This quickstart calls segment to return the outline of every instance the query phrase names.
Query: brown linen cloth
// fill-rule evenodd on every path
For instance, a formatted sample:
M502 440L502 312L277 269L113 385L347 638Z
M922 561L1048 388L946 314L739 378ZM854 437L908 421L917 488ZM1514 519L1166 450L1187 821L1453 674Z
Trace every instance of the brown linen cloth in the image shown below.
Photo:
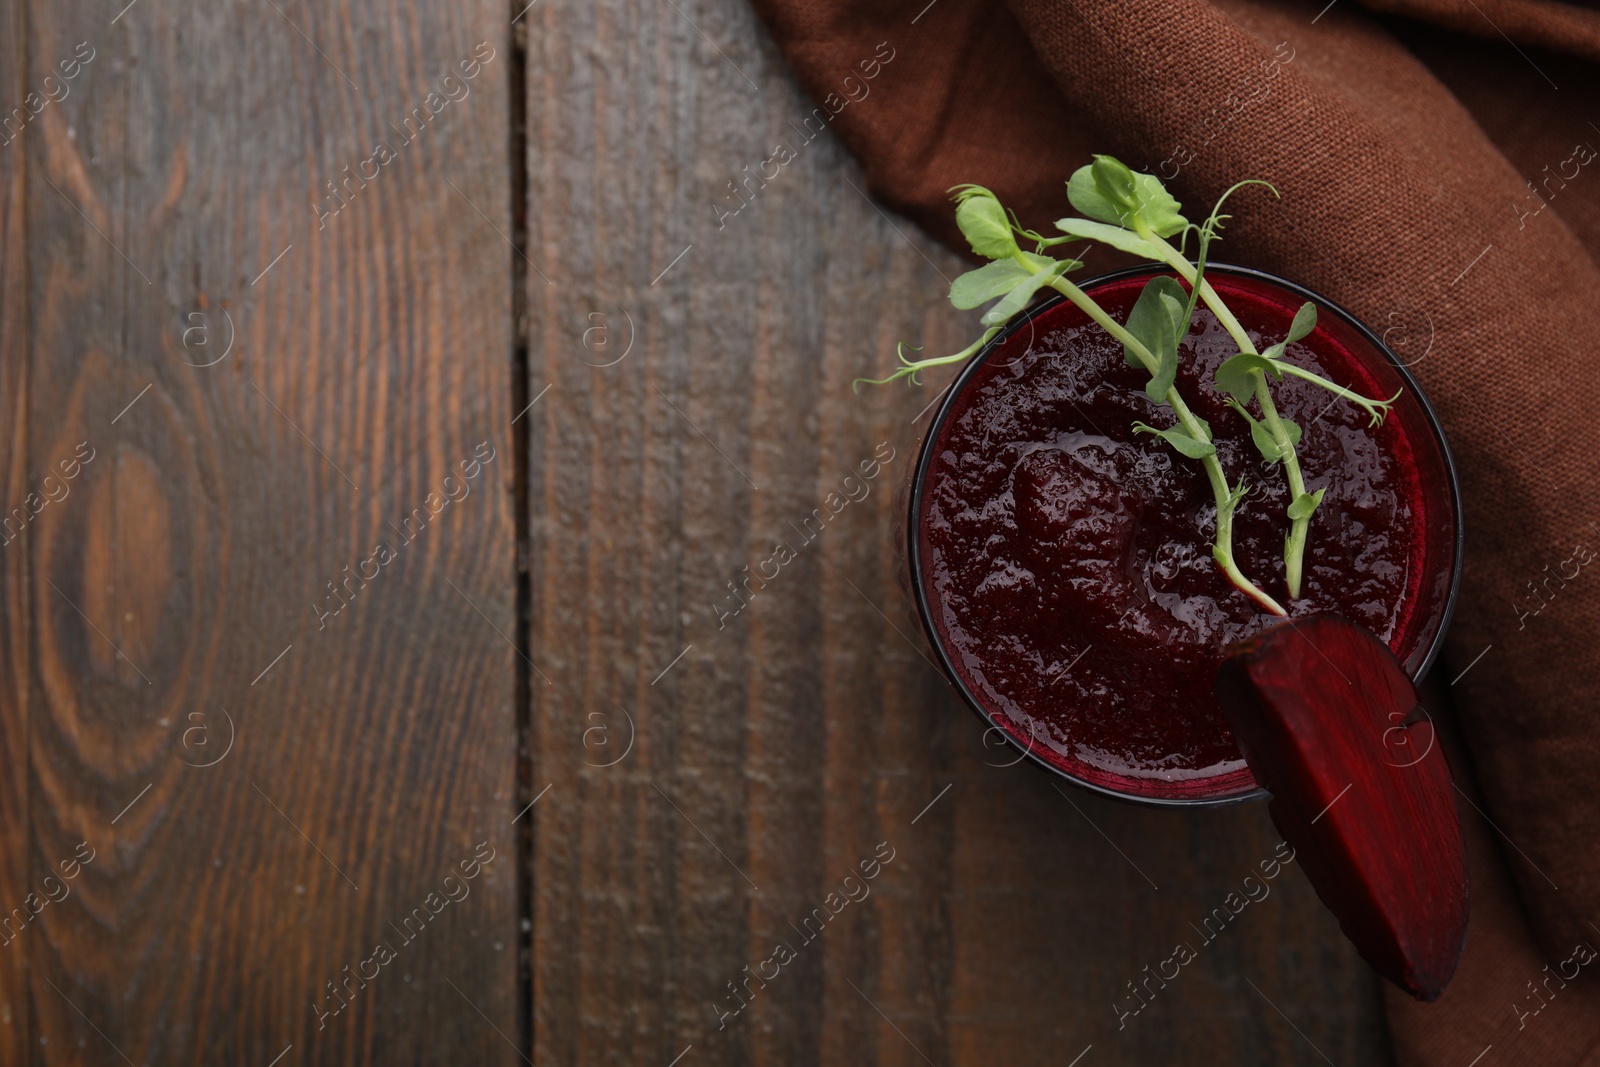
M1162 176L1195 217L1239 178L1269 179L1284 195L1239 194L1219 258L1276 272L1325 294L1371 324L1412 367L1443 419L1461 469L1468 534L1464 588L1440 672L1452 695L1485 814L1460 805L1469 839L1474 915L1465 961L1450 993L1430 1007L1391 997L1391 1023L1403 1063L1466 1065L1493 1043L1493 1063L1600 1064L1600 982L1585 971L1535 1016L1528 982L1544 983L1583 939L1600 948L1600 717L1600 577L1586 573L1600 546L1600 443L1586 419L1600 397L1600 273L1592 256L1600 251L1600 13L1548 0L1374 0L1271 4L1244 0L799 0L753 0L806 88L835 117L830 125L862 161L873 193L958 247L946 189L964 181L990 186L1037 230L1070 211L1063 181L1096 150ZM861 62L886 53L894 51L859 102Z

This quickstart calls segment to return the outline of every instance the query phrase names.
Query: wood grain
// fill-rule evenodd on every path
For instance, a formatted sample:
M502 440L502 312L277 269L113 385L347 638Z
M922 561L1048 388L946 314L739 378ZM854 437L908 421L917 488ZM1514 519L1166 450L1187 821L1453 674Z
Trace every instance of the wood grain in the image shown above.
M856 168L828 133L803 144L771 180L751 182L738 214L727 184L754 172L810 113L751 14L733 0L658 5L606 0L592 5L541 5L529 14L528 155L530 214L530 390L550 389L530 418L532 649L549 683L533 686L534 787L551 789L537 809L534 934L535 1059L563 1063L958 1063L1068 1063L1092 1046L1083 1064L1384 1062L1376 985L1291 866L1123 1030L1111 1005L1235 890L1278 842L1261 806L1191 816L1132 808L1061 790L984 739L914 645L893 551L897 490L921 428L912 421L937 388L850 394L851 378L886 366L897 340L959 348L971 324L941 305L959 262L865 200ZM895 859L809 943L798 928L883 841ZM883 441L896 458L813 539L798 528ZM737 614L730 588L782 543L795 553ZM729 993L782 942L795 950L771 981L751 980L742 1013Z
M0 716L8 768L0 795L3 907L12 907L85 840L94 857L5 951L0 1039L12 1063L514 1063L516 1034L515 651L495 632L513 630L510 252L507 132L509 13L496 3L425 5L62 5L11 0L0 17L19 43L0 46L6 106L86 41L95 56L4 152L4 385L9 439L5 508L84 441L94 457L4 552L9 683ZM500 454L408 544L393 529L487 440ZM482 40L500 48L462 98L432 112L426 95ZM311 205L384 139L396 157L347 188L345 207L322 222ZM445 879L482 841L500 854L444 906ZM366 959L369 979L341 1013L320 1022L316 1005ZM327 584L359 570L348 605L319 619ZM420 104L427 128L403 146L395 129ZM363 564L387 540L396 558Z

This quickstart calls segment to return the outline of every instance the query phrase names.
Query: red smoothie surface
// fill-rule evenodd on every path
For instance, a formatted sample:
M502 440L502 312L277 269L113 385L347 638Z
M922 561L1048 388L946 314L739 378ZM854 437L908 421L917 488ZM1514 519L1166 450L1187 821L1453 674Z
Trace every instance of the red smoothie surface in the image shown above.
M959 678L995 723L1041 758L1072 776L1113 791L1157 798L1227 797L1256 788L1225 722L1212 686L1225 645L1273 621L1226 580L1211 555L1216 505L1201 464L1131 425L1171 426L1175 415L1145 397L1148 373L1128 366L1120 343L1063 300L1020 326L972 373L938 429L917 515L921 573L932 629ZM1290 602L1282 575L1289 495L1281 467L1264 463L1243 420L1213 387L1213 371L1238 348L1203 305L1180 347L1177 388L1195 413L1209 422L1230 485L1242 478L1251 485L1234 521L1234 554L1244 573L1297 616L1330 610L1356 621L1387 642L1404 664L1430 632L1422 585L1430 566L1425 495L1412 454L1427 426L1394 413L1377 429L1357 407L1293 376L1270 384L1279 412L1304 430L1298 453L1309 490L1328 490L1310 525L1301 596ZM1368 368L1383 356L1350 328L1328 329L1332 313L1324 309L1322 326L1287 351L1288 360L1372 398L1393 395ZM1283 338L1303 298L1254 280L1218 274L1209 277L1261 350ZM1090 292L1109 314L1123 322L1149 275L1107 281Z

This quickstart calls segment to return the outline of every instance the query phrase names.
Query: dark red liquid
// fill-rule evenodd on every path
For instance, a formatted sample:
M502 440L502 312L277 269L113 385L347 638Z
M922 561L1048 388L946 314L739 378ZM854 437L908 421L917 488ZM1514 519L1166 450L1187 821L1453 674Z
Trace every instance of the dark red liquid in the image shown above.
M1021 327L970 376L938 429L917 515L922 574L932 629L960 679L993 721L1048 762L1074 776L1119 792L1158 798L1216 797L1248 792L1256 785L1224 723L1212 686L1224 645L1272 621L1224 578L1211 556L1216 507L1203 467L1156 438L1132 433L1134 421L1170 427L1175 416L1143 395L1148 373L1127 366L1120 344L1063 301ZM1211 387L1213 371L1238 349L1212 314L1202 309L1180 349L1179 392L1211 427L1227 478L1251 485L1234 523L1234 551L1241 570L1295 615L1335 611L1377 633L1405 663L1438 630L1439 541L1426 533L1426 497L1414 452L1427 428L1396 413L1375 429L1360 409L1296 378L1271 383L1278 410L1305 432L1298 451L1308 488L1328 490L1310 525L1301 597L1288 600L1282 557L1289 495L1281 467L1264 464L1243 421ZM1393 371L1360 335L1324 311L1324 325L1288 351L1290 361L1371 397L1393 395ZM1219 275L1210 278L1261 349L1283 338L1302 298L1255 281ZM1147 278L1135 276L1097 286L1093 297L1122 322Z

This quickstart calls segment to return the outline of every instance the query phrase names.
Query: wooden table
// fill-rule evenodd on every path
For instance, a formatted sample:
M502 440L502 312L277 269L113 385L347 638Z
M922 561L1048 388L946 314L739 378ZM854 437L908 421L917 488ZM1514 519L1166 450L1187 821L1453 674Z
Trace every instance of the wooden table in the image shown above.
M1292 865L1209 944L1195 930L1278 842L1260 805L1193 816L1135 809L1062 788L985 739L917 649L895 572L895 499L934 387L851 394L851 378L886 366L897 340L959 348L972 326L942 300L959 260L867 200L858 170L830 134L812 140L738 211L729 192L809 110L757 21L738 0L350 3L2 2L0 106L13 107L0 160L0 398L5 414L0 813L1 1063L552 1064L1371 1064L1385 1059L1377 988ZM1120 1028L1115 1004L1186 940L1200 954ZM793 554L753 597L732 592L783 543Z

